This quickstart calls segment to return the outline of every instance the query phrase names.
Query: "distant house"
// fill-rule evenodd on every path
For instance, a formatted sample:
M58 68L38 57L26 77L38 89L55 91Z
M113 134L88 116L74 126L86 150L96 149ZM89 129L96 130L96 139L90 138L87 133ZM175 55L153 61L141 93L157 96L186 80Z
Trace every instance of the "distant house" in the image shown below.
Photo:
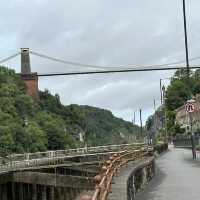
M181 127L186 129L186 131L189 131L190 129L190 120L189 113L186 112L186 104L185 104L177 109L176 110L176 123L178 123ZM195 99L196 100L194 104L195 105L195 109L193 113L190 113L192 122L192 125L193 131L197 131L195 130L200 129L200 94L196 96Z

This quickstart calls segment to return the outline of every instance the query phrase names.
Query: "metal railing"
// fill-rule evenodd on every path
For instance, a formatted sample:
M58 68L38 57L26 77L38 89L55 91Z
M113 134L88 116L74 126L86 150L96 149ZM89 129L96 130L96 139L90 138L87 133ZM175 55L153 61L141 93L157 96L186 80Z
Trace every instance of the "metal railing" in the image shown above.
M16 154L12 154L7 156L6 159L8 160L17 161L24 160L28 160L42 158L50 158L57 157L65 155L73 155L91 153L95 153L109 151L117 151L120 149L131 147L135 147L145 145L144 143L134 143L130 144L115 145L101 146L94 147L80 148L75 149L59 150L54 151L38 152L34 153ZM5 159L4 157L3 159Z
M0 158L1 162L0 167L0 172L12 171L15 170L23 168L28 168L36 166L49 165L54 165L67 158L75 157L78 156L82 156L90 154L99 154L107 152L115 153L120 151L121 153L129 149L137 149L145 146L145 144L143 143L135 143L131 144L113 145L106 146L90 147L86 148L82 148L63 150L52 151L42 152L33 153L17 154L12 154L8 156L5 158Z

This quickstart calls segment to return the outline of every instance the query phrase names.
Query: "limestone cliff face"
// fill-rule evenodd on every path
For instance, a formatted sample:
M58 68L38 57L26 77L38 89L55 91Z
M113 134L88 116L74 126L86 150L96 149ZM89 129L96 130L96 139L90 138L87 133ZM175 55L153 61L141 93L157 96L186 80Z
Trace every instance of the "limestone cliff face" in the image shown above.
M163 107L159 107L151 118L151 122L149 128L149 133L151 137L154 137L157 133L158 135L159 131L163 128L161 127L164 127L164 114Z

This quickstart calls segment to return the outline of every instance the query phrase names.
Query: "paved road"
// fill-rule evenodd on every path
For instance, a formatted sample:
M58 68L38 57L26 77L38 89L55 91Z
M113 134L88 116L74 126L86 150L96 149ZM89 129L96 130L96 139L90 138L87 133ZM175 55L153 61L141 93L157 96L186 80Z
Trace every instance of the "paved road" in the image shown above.
M159 158L157 161L156 177L154 178L144 191L137 195L136 200L200 200L200 161L193 161L192 158L191 151L182 149L171 149L169 152Z

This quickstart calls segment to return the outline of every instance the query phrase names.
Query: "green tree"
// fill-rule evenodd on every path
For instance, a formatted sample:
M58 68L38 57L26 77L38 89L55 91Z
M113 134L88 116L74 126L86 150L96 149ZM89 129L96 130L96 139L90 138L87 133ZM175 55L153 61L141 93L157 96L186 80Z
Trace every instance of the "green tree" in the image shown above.
M149 131L153 124L153 115L149 116L146 122L146 127L148 131Z
M26 116L30 116L34 114L35 108L34 103L32 98L24 94L20 94L22 95L18 95L15 99L15 106L17 111L20 115L24 117Z
M13 139L11 130L9 126L0 126L0 152L1 156L3 156L7 155L12 152L12 148L14 144L14 140Z
M172 110L176 109L184 104L191 96L191 92L187 85L180 80L175 80L168 88L166 94L166 105L168 110Z
M61 118L56 115L51 115L45 112L42 112L38 113L37 117L36 117L39 124L42 129L43 130L45 131L48 139L48 149L53 150L61 149L65 149L65 142L66 144L65 135L65 126L64 122Z
M25 135L26 141L25 145L24 143L26 151L29 152L46 151L47 149L47 143L48 143L45 132L41 130L39 126L34 122L29 122L28 126L26 127L25 128Z

